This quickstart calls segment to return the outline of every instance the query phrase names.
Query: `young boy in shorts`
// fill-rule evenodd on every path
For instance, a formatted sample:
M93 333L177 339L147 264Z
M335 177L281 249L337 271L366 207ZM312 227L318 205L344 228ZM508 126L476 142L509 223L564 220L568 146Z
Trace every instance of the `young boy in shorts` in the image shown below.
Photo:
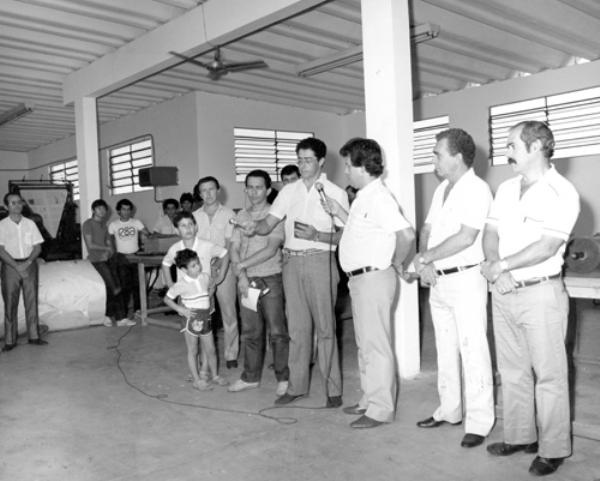
M173 221L181 238L181 240L172 245L168 250L162 261L162 271L168 287L173 286L174 282L171 274L170 267L175 264L175 255L181 250L186 249L190 249L197 253L202 267L202 272L209 274L212 281L209 293L212 297L216 285L223 281L229 265L229 256L226 249L206 240L197 237L197 227L195 219L191 212L178 212L174 217ZM202 368L200 372L200 377L206 381L209 379L207 360L204 352L202 352ZM184 274L183 271L178 269L177 275L180 280Z
M190 249L184 249L176 253L175 262L177 267L184 275L173 285L169 289L164 300L166 304L185 318L185 326L182 330L184 334L187 348L187 362L193 378L193 386L199 390L211 390L212 386L207 379L201 378L198 368L198 339L207 362L208 367L213 383L223 386L229 383L217 374L217 359L211 323L211 306L209 290L210 282L210 275L202 271L202 266L197 253ZM177 297L181 297L181 305L176 302Z

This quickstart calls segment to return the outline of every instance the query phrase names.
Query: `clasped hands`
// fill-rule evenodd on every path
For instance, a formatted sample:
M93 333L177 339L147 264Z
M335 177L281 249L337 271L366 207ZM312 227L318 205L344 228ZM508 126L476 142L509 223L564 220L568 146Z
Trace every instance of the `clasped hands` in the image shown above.
M517 284L510 272L503 271L500 265L500 260L495 260L493 261L484 261L481 265L481 274L485 277L487 281L491 283L496 291L500 294L504 295L512 291L516 288Z

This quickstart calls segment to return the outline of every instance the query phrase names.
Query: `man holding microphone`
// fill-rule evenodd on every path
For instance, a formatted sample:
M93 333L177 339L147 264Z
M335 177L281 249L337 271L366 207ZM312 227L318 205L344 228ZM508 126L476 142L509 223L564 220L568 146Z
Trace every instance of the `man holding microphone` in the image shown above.
M381 179L384 169L381 148L373 139L354 138L347 142L340 150L351 185L359 190L350 210L328 197L324 201L324 208L345 224L340 244L340 265L348 276L356 341L358 348L358 359L362 396L357 404L344 408L344 413L362 415L349 425L353 428L371 428L393 421L396 402L396 378L394 352L392 346L392 317L399 295L398 273L403 274L403 265L412 249L415 237L414 230L403 216L395 199Z
M299 142L296 147L301 179L284 187L275 200L267 216L259 221L247 221L240 224L246 235L268 235L280 221L285 220L285 240L283 252L283 281L290 340L289 355L290 376L287 392L274 402L279 405L287 404L307 394L309 387L309 375L313 341L313 328L317 334L318 365L325 383L326 407L334 408L342 405L342 385L337 344L334 308L337 296L337 285L339 280L334 253L341 234L341 222L332 218L321 205L320 196L325 194L334 199L344 208L348 209L348 201L346 192L328 180L322 171L326 154L326 146L321 140L310 137Z

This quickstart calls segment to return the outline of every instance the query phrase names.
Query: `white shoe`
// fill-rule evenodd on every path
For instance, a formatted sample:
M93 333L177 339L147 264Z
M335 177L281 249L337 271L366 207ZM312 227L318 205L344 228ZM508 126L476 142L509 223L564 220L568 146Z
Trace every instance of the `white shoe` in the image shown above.
M125 318L121 320L116 322L116 325L119 327L129 327L134 326L137 324L135 322L127 318Z
M281 381L277 383L276 394L278 396L282 396L285 394L286 394L288 387L288 381Z
M258 388L259 384L258 382L246 382L241 379L238 379L237 381L228 387L228 391L231 392L240 392L246 390Z
M112 321L109 317L105 317L104 322L103 320L103 325L106 327L111 327L113 326L113 322Z

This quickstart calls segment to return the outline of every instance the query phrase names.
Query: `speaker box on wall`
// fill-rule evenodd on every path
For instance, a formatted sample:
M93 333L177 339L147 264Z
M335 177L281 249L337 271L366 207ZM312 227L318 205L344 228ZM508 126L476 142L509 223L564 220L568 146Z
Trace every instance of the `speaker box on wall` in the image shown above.
M178 167L164 167L151 167L139 169L139 185L142 187L170 186L178 184Z

